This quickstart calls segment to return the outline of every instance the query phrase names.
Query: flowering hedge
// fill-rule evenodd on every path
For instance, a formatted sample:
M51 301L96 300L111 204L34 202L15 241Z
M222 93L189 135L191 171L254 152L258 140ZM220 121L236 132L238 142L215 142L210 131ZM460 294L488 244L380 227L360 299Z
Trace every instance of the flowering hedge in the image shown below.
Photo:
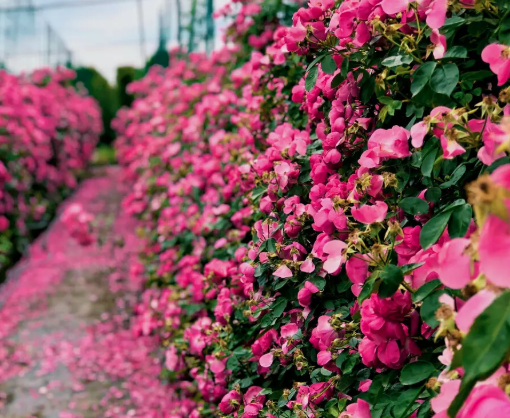
M0 270L7 265L17 253L21 253L27 244L51 219L59 202L77 185L77 179L84 172L102 130L100 110L94 100L68 86L75 75L74 71L62 68L56 70L45 69L37 70L30 76L16 76L0 71Z
M510 5L504 0L420 0L311 0L304 5L273 0L235 1L216 14L233 14L234 21L225 33L230 46L207 57L192 53L187 61L174 61L168 70L156 68L129 89L138 96L131 109L121 111L114 124L120 135L117 144L120 161L135 187L124 203L125 209L146 221L147 245L131 274L146 277L147 289L137 310L135 330L143 335L157 333L166 352L164 379L176 388L176 408L167 416L315 417L510 417L508 352L510 347L510 284L507 261L510 255L510 105Z

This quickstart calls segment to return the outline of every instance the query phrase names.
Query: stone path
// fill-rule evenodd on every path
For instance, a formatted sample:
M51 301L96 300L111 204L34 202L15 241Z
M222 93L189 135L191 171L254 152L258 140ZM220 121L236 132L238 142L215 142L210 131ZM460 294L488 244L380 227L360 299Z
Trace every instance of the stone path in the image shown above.
M125 192L121 186L120 171L116 168L107 168L82 184L76 193L64 206L73 203L81 203L85 210L95 215L97 243L86 247L81 246L71 238L59 218L31 247L28 255L8 274L8 280L0 289L0 417L18 418L25 417L51 418L146 417L164 417L169 397L168 388L159 382L161 367L160 357L156 355L158 344L152 337L136 335L129 325L141 281L132 270L140 243L135 232L138 223L124 214L121 209L122 196Z

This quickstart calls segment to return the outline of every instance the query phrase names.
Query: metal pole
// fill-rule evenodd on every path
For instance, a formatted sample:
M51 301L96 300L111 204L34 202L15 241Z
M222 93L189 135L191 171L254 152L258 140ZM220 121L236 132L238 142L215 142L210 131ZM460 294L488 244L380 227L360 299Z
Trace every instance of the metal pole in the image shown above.
M182 37L182 11L181 4L180 0L176 0L177 12L177 18L178 28L177 39L180 50L183 46Z
M46 53L47 51L46 64L49 66L51 66L51 43L52 37L51 28L49 24L47 24L47 46Z
M139 24L140 51L142 60L142 66L144 65L146 60L145 43L145 37L144 24L143 13L142 0L135 0L137 1L137 5Z
M191 11L189 30L188 50L188 54L189 53L193 52L194 48L195 27L196 21L197 4L197 0L192 0Z

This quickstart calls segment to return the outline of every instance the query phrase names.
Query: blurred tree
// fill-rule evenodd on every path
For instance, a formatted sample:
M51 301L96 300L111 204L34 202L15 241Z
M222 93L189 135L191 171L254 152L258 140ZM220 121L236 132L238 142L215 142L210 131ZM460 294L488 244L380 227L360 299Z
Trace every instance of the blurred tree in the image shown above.
M90 95L97 100L102 110L102 118L103 120L104 132L101 138L101 143L109 144L115 139L115 133L111 127L111 121L115 116L119 107L119 99L116 88L111 86L103 75L100 74L95 68L89 67L80 67L75 69L77 76L74 82L76 84L81 83L86 88Z
M159 65L165 68L169 66L170 56L167 49L167 38L166 29L164 23L164 18L163 14L160 14L159 19L159 40L158 47L156 51L152 57L148 60L145 66L145 74L151 66L155 65Z
M119 102L119 106L130 106L134 100L133 95L128 94L126 90L127 86L138 78L137 70L133 67L126 66L124 67L118 67L117 72L116 80Z

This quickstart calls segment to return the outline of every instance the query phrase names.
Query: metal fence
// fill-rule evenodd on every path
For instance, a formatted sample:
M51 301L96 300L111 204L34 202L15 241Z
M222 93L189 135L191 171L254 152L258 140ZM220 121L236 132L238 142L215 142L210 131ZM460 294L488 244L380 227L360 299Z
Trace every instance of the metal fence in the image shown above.
M149 58L154 51L145 51L145 32L142 5L146 1L161 1L162 7L160 13L160 41L164 40L165 47L178 44L183 50L211 52L215 46L215 28L213 15L216 0L58 0L38 2L38 0L0 0L0 66L12 72L30 71L45 66L69 65L75 59L63 36L44 20L42 11L51 8L73 7L77 9L86 6L114 3L138 4L139 22L133 21L133 30L140 38L140 49L143 57Z
M31 0L0 0L0 65L12 72L29 71L39 67L65 65L71 62L72 54L65 42L61 37L43 18Z

